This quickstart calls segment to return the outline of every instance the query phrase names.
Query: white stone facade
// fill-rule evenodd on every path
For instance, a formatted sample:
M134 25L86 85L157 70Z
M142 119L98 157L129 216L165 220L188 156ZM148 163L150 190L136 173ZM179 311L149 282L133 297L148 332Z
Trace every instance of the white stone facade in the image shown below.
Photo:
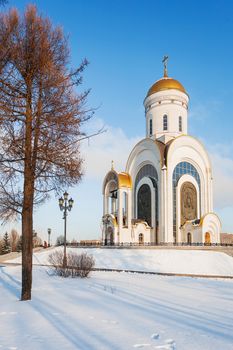
M146 138L142 140L134 147L129 156L124 173L118 173L112 168L106 176L103 185L103 243L108 244L134 243L143 244L180 243L219 243L221 224L219 218L213 212L212 174L211 164L207 153L203 145L196 139L188 134L188 106L189 98L181 83L165 76L154 84L150 89L144 101L146 120Z

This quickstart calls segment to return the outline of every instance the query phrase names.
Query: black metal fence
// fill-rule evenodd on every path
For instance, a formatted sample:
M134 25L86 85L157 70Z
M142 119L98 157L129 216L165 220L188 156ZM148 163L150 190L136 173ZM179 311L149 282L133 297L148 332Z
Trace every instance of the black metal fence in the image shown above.
M104 244L100 242L99 244L93 243L82 243L80 244L79 242L75 243L68 243L67 241L67 246L72 247L124 247L174 247L233 247L233 244L227 243L203 243L201 242L195 243L179 242L181 243L165 242L159 242L161 243L157 244L154 242L147 242L141 243L135 242L137 243L129 242L109 244Z

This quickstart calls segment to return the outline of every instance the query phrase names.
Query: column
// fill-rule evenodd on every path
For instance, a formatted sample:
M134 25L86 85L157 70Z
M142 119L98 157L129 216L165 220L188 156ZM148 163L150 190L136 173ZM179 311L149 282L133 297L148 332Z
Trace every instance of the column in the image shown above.
M130 189L128 189L127 196L128 198L127 203L127 207L128 223L128 228L131 229L132 221L132 190Z
M123 224L123 206L122 199L123 201L122 194L122 190L120 189L118 189L118 243L122 242L121 241L121 237Z
M105 215L109 213L108 202L108 198L106 194L104 194L103 197L103 215Z
M164 165L162 169L161 184L161 230L160 239L162 242L166 242L168 241L167 228L167 169L165 165Z

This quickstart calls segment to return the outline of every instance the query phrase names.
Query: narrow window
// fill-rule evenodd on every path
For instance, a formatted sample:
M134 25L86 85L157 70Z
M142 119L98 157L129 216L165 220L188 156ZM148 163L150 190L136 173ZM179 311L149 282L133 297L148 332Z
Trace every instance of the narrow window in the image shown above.
M139 245L143 245L144 243L144 236L141 232L139 235Z
M168 130L168 119L167 115L164 115L163 118L163 129L164 131Z
M179 116L179 132L182 132L182 116Z
M151 137L152 134L152 119L150 119L149 124L149 133Z
M122 210L123 214L123 226L128 226L128 197L126 192L124 192L123 195L123 206Z

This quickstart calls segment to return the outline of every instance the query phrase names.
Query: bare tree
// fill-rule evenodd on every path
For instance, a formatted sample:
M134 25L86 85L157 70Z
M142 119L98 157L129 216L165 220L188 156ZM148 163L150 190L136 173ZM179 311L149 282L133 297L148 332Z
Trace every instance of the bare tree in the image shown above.
M3 244L3 240L1 236L0 237L0 255L2 255Z
M18 216L22 218L22 289L21 300L31 300L32 273L33 219L33 209L35 205L44 202L52 191L59 192L78 183L81 177L81 167L82 161L80 157L79 146L80 139L84 137L79 128L90 116L90 112L85 109L85 103L88 92L80 94L76 91L76 87L81 83L81 75L87 63L86 59L76 70L69 70L69 52L67 42L60 27L53 27L49 19L41 17L34 6L29 5L21 18L15 9L6 14L2 14L0 18L0 162L0 217L5 220Z
M17 231L18 230L12 229L10 233L10 240L11 250L12 252L16 252L17 250L18 244L20 237Z
M34 229L33 232L33 248L37 247L42 246L42 239L38 236L37 231L36 233Z

